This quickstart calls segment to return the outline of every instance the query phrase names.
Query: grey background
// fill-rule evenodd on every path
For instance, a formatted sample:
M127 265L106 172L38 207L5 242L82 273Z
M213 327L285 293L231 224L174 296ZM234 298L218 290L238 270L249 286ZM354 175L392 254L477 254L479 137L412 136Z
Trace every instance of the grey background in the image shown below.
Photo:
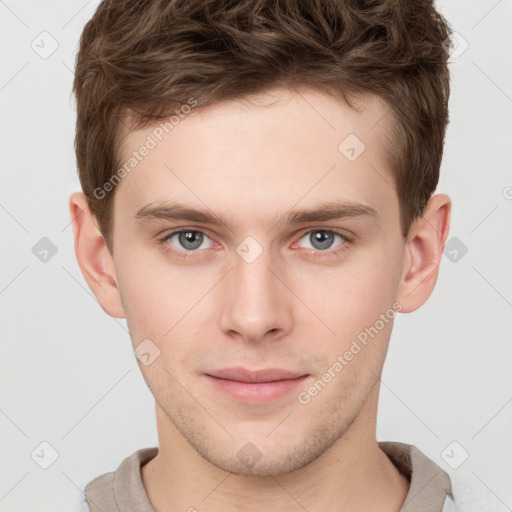
M133 356L125 322L106 316L88 289L75 260L67 201L71 192L79 189L73 147L75 114L71 88L75 53L80 32L99 2L76 0L28 1L0 0L0 229L0 302L1 336L0 375L0 512L79 510L85 484L98 475L116 469L122 459L138 448L157 445L153 398L145 384ZM425 306L412 314L398 315L383 376L378 423L378 440L396 440L416 445L450 474L461 511L512 511L512 242L512 57L512 0L441 0L437 5L464 40L452 56L451 116L438 192L450 194L454 205L449 243L435 291ZM55 246L45 262L36 257L44 236ZM40 466L52 462L52 449L59 455L46 470ZM59 47L49 56L53 44Z

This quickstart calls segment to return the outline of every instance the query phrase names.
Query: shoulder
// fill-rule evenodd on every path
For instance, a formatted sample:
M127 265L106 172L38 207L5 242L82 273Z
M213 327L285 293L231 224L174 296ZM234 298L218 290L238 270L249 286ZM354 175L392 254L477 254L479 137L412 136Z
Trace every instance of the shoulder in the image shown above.
M104 510L111 510L114 505L115 507L114 483L115 472L113 471L100 475L87 484L85 488L85 508L80 512L101 512Z
M142 465L152 459L159 452L157 447L139 449L124 459L116 470L102 474L88 483L85 488L85 500L88 508L84 508L82 512L116 512L120 510L137 510L154 512L151 506L143 485L140 470Z
M414 510L442 512L457 512L455 505L450 476L443 469L414 445L397 442L378 442L379 446L402 474L407 477L410 483L410 488L401 510L411 510L409 504L413 503Z

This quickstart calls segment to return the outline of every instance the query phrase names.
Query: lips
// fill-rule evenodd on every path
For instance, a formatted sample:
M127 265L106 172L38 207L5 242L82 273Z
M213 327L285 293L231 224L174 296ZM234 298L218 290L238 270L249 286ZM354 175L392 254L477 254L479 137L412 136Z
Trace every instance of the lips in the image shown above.
M296 373L283 369L272 369L250 370L238 367L240 368L228 368L215 371L208 373L208 375L216 378L247 383L258 383L271 382L296 379L305 375L306 374Z
M239 367L236 368L229 368L208 372L205 376L208 382L212 385L213 389L239 402L251 404L263 404L275 401L288 395L300 385L309 375L276 368L255 370L250 370Z

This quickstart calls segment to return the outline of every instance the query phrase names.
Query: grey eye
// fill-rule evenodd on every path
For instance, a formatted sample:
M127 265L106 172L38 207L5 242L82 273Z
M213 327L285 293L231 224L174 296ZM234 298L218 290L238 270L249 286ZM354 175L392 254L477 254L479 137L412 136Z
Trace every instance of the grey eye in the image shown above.
M302 238L307 240L311 246L306 248L320 250L320 251L332 248L335 238L337 237L343 241L343 237L339 234L333 231L328 230L324 230L316 229L318 230L313 230L305 234Z
M184 230L171 234L168 238L170 244L173 238L178 237L179 246L174 245L179 249L184 249L187 251L193 251L199 248L207 238L201 231L189 230Z

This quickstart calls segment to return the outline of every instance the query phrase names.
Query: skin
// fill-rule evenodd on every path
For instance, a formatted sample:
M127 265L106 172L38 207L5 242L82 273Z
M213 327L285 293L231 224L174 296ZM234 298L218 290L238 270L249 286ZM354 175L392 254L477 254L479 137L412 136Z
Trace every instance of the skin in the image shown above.
M176 510L225 511L245 510L294 511L399 511L410 485L377 445L376 422L380 378L392 329L392 320L306 405L299 402L296 394L309 388L350 346L355 337L398 302L402 313L412 312L425 303L434 288L449 227L451 201L444 193L432 196L422 217L415 221L406 240L401 235L398 201L387 157L390 121L387 106L376 96L365 96L361 112L319 91L274 89L250 100L224 102L189 114L117 185L114 200L114 251L111 255L81 192L70 197L77 260L88 284L106 313L127 320L134 348L148 338L161 353L149 366L138 363L155 400L160 453L141 469L143 483L156 512ZM203 373L235 365L250 369L283 368L309 376L292 392L270 403L245 404L217 390ZM325 201L351 201L373 208L377 213L295 225L280 221L288 211L312 208ZM225 219L226 227L178 220L135 218L145 205L176 201L194 208L206 209ZM337 149L340 142L351 132L364 142L366 150L352 163ZM177 235L158 243L178 228L198 230L205 235L198 249L189 249ZM250 264L237 253L237 247L249 235L262 247L262 253ZM123 150L126 157L142 145L154 127L127 133ZM236 454L250 441L262 456L251 468ZM312 237L316 230L338 230L352 241L333 235L331 245L320 246Z

